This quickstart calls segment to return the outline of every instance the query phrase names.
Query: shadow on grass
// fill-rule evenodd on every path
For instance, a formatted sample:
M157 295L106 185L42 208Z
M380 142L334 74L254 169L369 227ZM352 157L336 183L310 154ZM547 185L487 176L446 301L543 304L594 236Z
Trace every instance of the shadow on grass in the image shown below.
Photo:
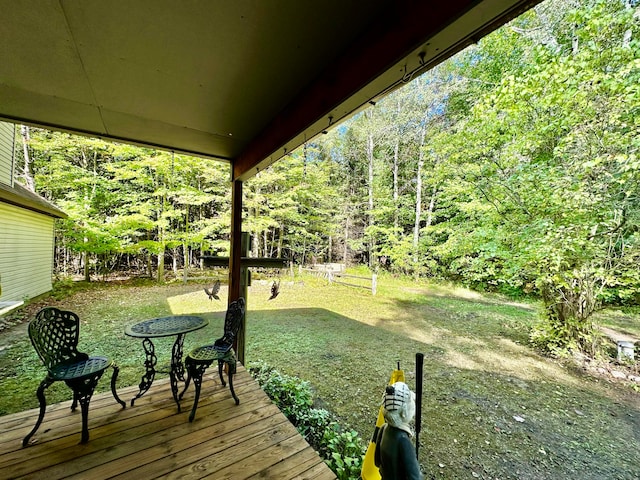
M368 439L372 433L382 392L398 360L411 387L415 387L415 352L425 353L423 415L420 453L428 478L470 478L474 472L481 478L501 478L634 479L640 470L640 402L638 394L579 374L537 354L527 346L528 325L535 320L534 312L515 306L411 293L408 298L366 297L360 293L346 294L336 289L315 287L313 292L292 286L275 303L258 300L268 294L254 287L248 301L246 359L263 360L283 372L311 382L320 403ZM113 356L121 367L118 386L137 385L143 371L144 353L139 340L124 336L124 327L138 321L168 314L197 314L210 320L206 329L186 335L184 351L220 336L227 300L223 291L220 301L210 302L199 285L106 288L77 295L56 305L76 311L82 319L81 350ZM27 337L16 337L0 355L0 413L36 407L35 391L44 373ZM170 357L173 338L157 340L158 363L166 363ZM50 403L67 399L69 390L62 386L61 392L47 393ZM278 308L282 299L305 308ZM108 389L108 382L101 381L100 389Z
M311 382L322 406L331 410L368 440L371 435L383 389L398 360L411 387L415 386L415 352L425 353L424 373L423 430L421 437L421 462L433 478L463 478L475 472L483 477L518 478L633 479L640 470L640 456L629 453L640 451L640 400L631 393L571 372L511 339L496 334L483 337L465 334L478 328L445 328L446 322L416 328L413 323L431 323L409 312L396 318L376 321L373 326L319 307L251 311L248 318L247 351L248 360L262 360L286 373ZM412 328L423 333L411 333Z

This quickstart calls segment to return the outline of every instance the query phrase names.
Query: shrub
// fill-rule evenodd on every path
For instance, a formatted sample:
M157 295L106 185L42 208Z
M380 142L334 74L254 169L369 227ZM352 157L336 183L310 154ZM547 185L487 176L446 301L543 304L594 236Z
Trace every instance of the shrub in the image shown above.
M352 430L342 430L333 425L325 431L325 435L323 439L323 446L325 450L325 461L337 476L339 480L359 479L362 466L363 458L365 449L361 438L357 432Z
M312 391L308 382L303 381L296 377L282 374L262 361L251 362L249 371L261 387L309 443L319 454L340 480L359 479L365 450L364 443L356 431L343 429L336 420L335 416L325 409L313 407Z

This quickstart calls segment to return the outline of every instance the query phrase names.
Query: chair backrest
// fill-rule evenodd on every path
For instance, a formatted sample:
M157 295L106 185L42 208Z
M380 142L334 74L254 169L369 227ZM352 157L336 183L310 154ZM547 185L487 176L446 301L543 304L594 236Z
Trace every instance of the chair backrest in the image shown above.
M231 303L228 307L226 314L224 328L224 335L219 341L219 343L230 345L232 344L242 324L242 320L244 316L246 304L244 298L240 297L239 299Z
M38 312L33 320L29 323L28 330L29 336L36 351L46 367L50 370L55 366L61 364L87 358L87 355L78 351L77 346L79 338L79 317L73 312L60 310L54 307L45 307Z

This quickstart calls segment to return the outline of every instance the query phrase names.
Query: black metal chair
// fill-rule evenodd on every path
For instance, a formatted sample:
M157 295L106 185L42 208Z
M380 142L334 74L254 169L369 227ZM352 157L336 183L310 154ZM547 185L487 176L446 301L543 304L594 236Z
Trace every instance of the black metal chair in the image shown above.
M40 404L40 410L38 419L32 430L23 440L23 447L27 446L31 438L38 429L44 417L46 409L45 389L57 381L63 381L73 392L73 398L71 410L75 411L79 402L81 407L82 423L81 443L87 443L89 439L88 426L88 410L90 401L97 383L107 368L112 367L111 388L115 400L125 408L125 403L118 397L115 387L119 369L111 359L101 356L90 356L77 350L80 323L79 318L74 312L64 311L54 307L45 307L37 313L35 318L29 323L28 330L31 341L37 353L47 369L47 375L38 387L36 394Z
M233 387L233 375L236 370L236 357L233 344L242 323L245 312L245 298L240 298L230 304L226 313L224 328L224 335L212 344L201 346L194 349L186 356L185 363L188 374L184 389L180 395L179 400L184 395L192 379L195 386L195 396L193 406L188 420L192 422L195 416L201 391L202 380L206 370L214 361L218 360L218 372L223 388L226 384L223 375L223 365L227 364L229 388L236 404L240 404Z

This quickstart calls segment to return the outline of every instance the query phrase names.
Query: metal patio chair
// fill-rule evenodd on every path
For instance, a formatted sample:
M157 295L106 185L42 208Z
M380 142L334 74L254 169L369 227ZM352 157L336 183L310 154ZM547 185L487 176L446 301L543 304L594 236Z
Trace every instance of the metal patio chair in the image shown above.
M82 418L82 426L81 443L87 443L89 439L88 426L88 414L89 404L96 385L106 369L112 366L111 390L115 400L125 408L125 403L118 397L115 387L119 369L111 359L101 356L90 356L77 350L80 323L79 318L74 312L64 311L54 307L45 307L38 312L33 320L29 323L28 330L30 339L38 355L47 369L47 374L38 387L36 394L40 404L40 410L38 419L32 430L23 440L23 447L27 446L31 438L38 429L45 415L46 407L45 389L57 381L62 381L73 391L72 412L80 402Z
M184 389L179 396L180 400L189 386L192 378L195 386L195 396L193 406L188 420L192 422L195 416L201 391L202 380L206 370L214 361L218 360L218 372L223 388L226 384L223 375L223 364L227 364L229 388L236 404L240 403L233 387L233 375L236 370L236 357L233 344L242 322L245 312L245 298L240 298L230 304L226 313L223 336L213 343L195 348L186 356L185 363L188 374Z

